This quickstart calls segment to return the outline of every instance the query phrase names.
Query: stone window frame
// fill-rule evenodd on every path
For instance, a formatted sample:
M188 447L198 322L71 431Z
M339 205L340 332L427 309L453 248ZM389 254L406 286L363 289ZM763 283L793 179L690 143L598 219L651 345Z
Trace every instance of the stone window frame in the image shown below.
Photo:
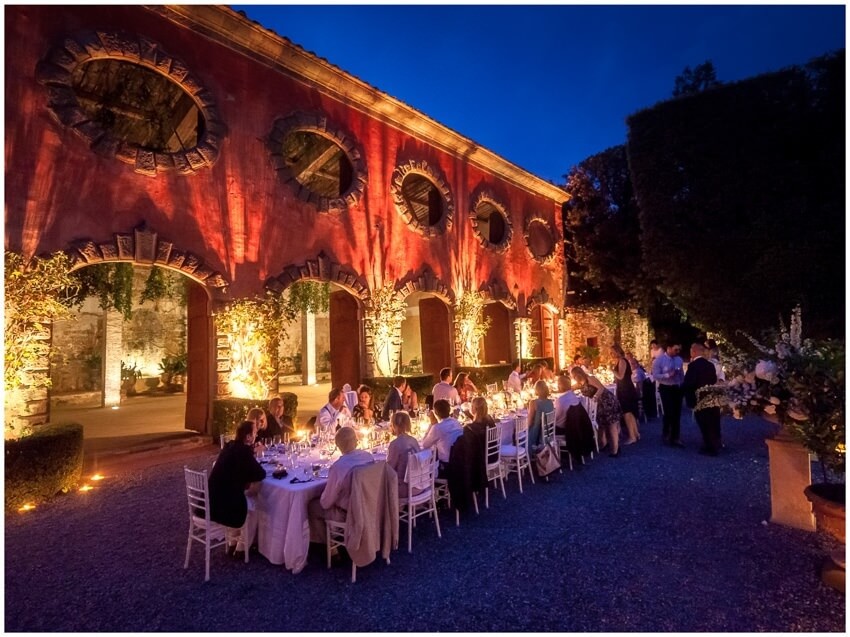
M470 210L470 220L474 231L480 243L483 248L498 253L504 253L509 249L513 235L513 223L505 205L501 203L492 192L484 191L473 199ZM502 215L505 221L505 235L500 243L496 244L490 242L488 238L484 237L479 228L479 223L477 215L478 207L484 203L488 203L498 210Z
M362 151L355 137L330 121L325 114L313 112L298 112L275 120L269 133L266 138L266 147L279 179L283 184L289 187L300 200L315 205L319 213L337 213L345 211L359 203L363 197L368 180L367 168ZM286 165L282 153L282 146L287 135L295 132L312 132L329 140L338 146L345 154L352 166L352 182L349 188L341 197L331 198L317 194L301 184Z
M545 265L553 261L557 254L558 242L551 223L545 218L537 213L529 216L526 220L523 234L528 252L534 260L543 265ZM552 248L548 254L539 256L534 253L531 246L530 230L533 223L541 223L549 234L552 241Z
M390 191L395 208L409 228L424 238L430 238L440 236L450 231L454 215L454 202L450 188L442 172L424 160L410 160L409 162L398 165L392 174L390 182ZM403 194L402 187L404 179L411 175L419 175L431 182L441 194L445 207L444 213L439 223L432 226L425 226L418 221L412 211L408 210Z
M46 57L36 65L36 80L46 88L49 111L59 123L70 128L99 155L115 159L133 166L136 173L155 177L159 172L174 171L182 175L192 174L204 168L211 167L217 159L226 128L222 121L211 93L180 59L168 54L156 41L141 35L99 30L85 32L66 37L51 48ZM163 153L145 149L135 144L121 140L90 119L79 103L72 82L74 70L83 63L107 59L115 59L138 65L163 75L176 84L194 100L205 120L205 130L194 147L185 151Z

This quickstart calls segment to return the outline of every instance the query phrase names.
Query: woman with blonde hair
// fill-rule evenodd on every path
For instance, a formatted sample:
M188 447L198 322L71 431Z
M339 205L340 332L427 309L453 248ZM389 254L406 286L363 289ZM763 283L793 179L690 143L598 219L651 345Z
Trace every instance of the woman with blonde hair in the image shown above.
M390 423L392 433L397 437L389 444L386 462L396 471L398 478L398 494L400 498L407 497L408 489L404 480L406 472L409 453L419 453L420 447L416 439L410 435L411 419L407 412L397 410L394 414Z
M620 409L619 404L615 396L595 377L586 373L581 367L576 366L571 369L571 375L583 395L591 398L595 398L597 402L596 419L599 430L599 448L603 449L606 444L610 443L609 457L619 457Z

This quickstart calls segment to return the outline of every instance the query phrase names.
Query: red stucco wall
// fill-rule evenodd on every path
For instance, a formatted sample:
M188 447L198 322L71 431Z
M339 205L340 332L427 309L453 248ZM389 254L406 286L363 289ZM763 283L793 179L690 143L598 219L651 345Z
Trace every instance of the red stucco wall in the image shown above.
M5 248L33 255L67 248L74 239L90 238L97 242L109 241L113 233L128 232L142 221L181 250L195 253L231 283L230 296L238 297L260 292L267 277L278 275L287 265L304 263L322 251L361 274L370 287L403 277L429 263L439 279L454 290L475 289L492 278L500 279L521 298L544 286L558 306L562 300L560 258L545 267L532 260L523 239L524 220L533 213L545 217L556 230L559 206L545 197L532 195L267 67L140 7L6 6ZM134 173L132 167L113 159L97 157L76 134L56 121L47 109L47 90L35 81L36 63L66 35L92 28L141 34L159 43L168 53L182 60L213 95L227 130L216 165L188 176L164 172L152 178ZM276 119L300 111L320 111L354 138L364 151L369 178L364 199L343 214L320 214L279 182L263 142ZM444 172L455 201L455 217L450 231L437 239L424 239L408 228L392 204L388 182L396 166L411 159L424 159ZM469 220L470 194L484 184L506 205L514 223L510 250L500 255L479 246Z

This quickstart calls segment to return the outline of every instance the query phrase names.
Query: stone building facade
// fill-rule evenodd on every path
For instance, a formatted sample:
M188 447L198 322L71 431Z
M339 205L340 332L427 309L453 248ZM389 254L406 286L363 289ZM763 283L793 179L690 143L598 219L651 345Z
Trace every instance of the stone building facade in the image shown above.
M378 372L365 318L375 292L389 284L419 319L422 364L426 372L458 363L454 309L459 298L470 290L483 293L494 336L484 337L484 362L499 362L517 355L516 326L526 321L538 335L536 355L557 357L565 345L562 319L564 268L560 212L566 193L227 7L208 6L14 6L6 10L6 248L28 256L65 250L79 267L113 260L168 267L192 279L187 299L188 351L187 428L208 431L211 399L228 393L226 343L214 330L213 313L232 300L284 290L298 280L332 282L329 318L332 379L352 383Z

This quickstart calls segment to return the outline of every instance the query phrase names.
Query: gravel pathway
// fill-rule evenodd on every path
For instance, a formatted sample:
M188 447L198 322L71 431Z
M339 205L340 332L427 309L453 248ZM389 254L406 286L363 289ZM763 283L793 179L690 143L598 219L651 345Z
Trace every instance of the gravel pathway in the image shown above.
M765 523L770 514L766 438L770 426L758 420L724 421L725 454L716 459L698 455L699 432L683 415L684 451L660 446L660 421L641 425L643 439L613 459L604 455L577 470L518 492L515 476L509 481L507 501L493 496L490 509L464 519L459 529L445 512L441 541L427 520L415 530L414 553L394 552L391 566L379 561L358 571L358 582L352 586L348 562L326 571L323 550L311 550L308 566L296 577L254 553L248 566L217 551L211 559L211 582L203 583L203 551L196 545L188 571L183 568L187 526L182 467L207 468L215 457L205 455L107 479L94 491L63 496L26 514L5 516L5 631L169 631L173 632L250 631L403 631L722 632L793 631L844 632L845 596L820 583L818 569L824 549L835 547L826 537Z

